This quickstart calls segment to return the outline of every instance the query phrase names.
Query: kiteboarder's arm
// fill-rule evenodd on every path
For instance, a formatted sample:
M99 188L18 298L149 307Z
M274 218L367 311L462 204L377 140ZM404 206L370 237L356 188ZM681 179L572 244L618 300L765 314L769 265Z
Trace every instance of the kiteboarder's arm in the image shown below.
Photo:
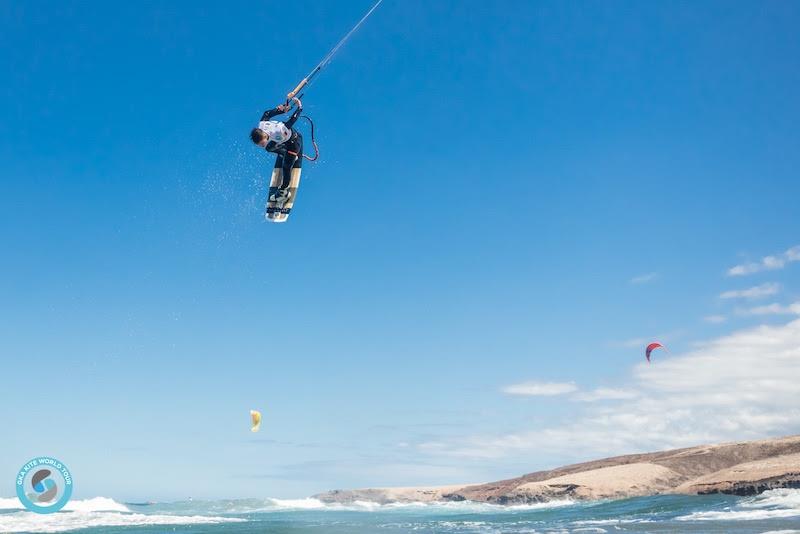
M297 98L292 99L294 100L297 106L295 110L288 120L284 123L287 127L291 129L299 117L302 112L302 102Z
M260 120L263 121L267 121L271 119L273 117L282 113L278 108L273 108L275 109L271 109L264 112Z
M287 121L283 122L286 126L286 127L291 129L296 121L299 117L302 111L302 108L297 108Z
M283 104L272 109L265 111L262 116L261 121L266 121L271 120L271 118L277 115L284 113L290 109L289 105Z

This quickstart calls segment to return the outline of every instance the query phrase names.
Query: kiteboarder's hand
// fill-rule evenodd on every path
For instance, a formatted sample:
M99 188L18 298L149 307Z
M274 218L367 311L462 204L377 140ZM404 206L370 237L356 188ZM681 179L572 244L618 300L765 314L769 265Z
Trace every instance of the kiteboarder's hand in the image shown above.
M281 112L286 112L290 109L290 105L287 103L283 104L280 104L275 108Z
M294 97L292 100L298 108L302 109L302 103L299 98Z

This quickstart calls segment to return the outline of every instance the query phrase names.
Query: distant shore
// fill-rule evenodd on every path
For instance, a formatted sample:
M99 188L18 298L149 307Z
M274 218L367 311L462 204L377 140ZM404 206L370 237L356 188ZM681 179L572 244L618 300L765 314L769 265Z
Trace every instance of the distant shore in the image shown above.
M579 500L612 499L667 494L707 494L716 493L751 495L778 488L800 488L800 435L782 438L701 446L660 452L620 456L531 473L517 478L482 484L345 490L334 490L313 496L326 503L349 503L360 501L384 503L451 501L470 501L500 504L521 504L569 499Z

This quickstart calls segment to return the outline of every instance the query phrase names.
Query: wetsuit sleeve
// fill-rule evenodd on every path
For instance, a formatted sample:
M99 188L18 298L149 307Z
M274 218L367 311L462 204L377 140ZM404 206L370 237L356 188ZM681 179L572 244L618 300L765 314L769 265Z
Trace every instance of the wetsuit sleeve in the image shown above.
M278 108L275 108L265 111L260 120L263 121L267 121L271 119L273 117L280 114L284 113L284 112L277 109Z
M299 107L295 109L295 110L288 120L284 123L287 127L291 129L299 117L302 112L302 108Z

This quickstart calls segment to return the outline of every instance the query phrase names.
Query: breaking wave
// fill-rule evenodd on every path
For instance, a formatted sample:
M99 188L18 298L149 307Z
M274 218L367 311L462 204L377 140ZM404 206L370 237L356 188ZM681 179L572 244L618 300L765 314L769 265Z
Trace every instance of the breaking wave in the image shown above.
M38 533L54 533L99 527L125 527L214 524L245 521L245 519L202 515L145 514L132 512L127 506L105 497L96 497L91 499L70 501L61 512L45 515L25 511L18 498L0 498L0 510L19 510L21 511L0 514L0 532L17 533L27 532Z
M74 500L67 503L62 511L89 512L109 511L122 512L131 512L126 506L117 502L110 498L102 497L96 497L91 499L81 500ZM26 510L17 497L11 498L0 498L0 510Z
M374 532L377 527L388 533L416 531L451 533L464 532L504 534L527 532L601 532L621 529L641 531L645 524L660 524L665 531L684 532L689 531L706 532L719 527L712 522L724 522L726 532L753 531L754 525L771 534L800 534L800 489L780 489L751 497L709 496L700 498L688 496L660 496L586 503L568 500L524 505L500 505L472 502L415 502L383 504L375 502L327 503L315 498L287 499L254 498L230 500L122 503L103 497L71 501L66 509L51 515L39 515L23 510L17 498L0 498L0 532L60 533L92 529L101 533L116 529L152 532L183 531L221 532L244 527L249 531L269 531L270 526L287 523L312 530L321 525L347 525L348 529L336 532Z
M757 496L745 499L733 506L722 510L697 512L676 518L682 521L728 521L778 519L800 516L800 490L794 489L777 489L767 491Z
M0 498L0 510L5 510L24 509L17 497L12 498Z
M130 510L124 505L117 502L110 498L102 497L96 497L91 499L81 500L76 500L68 502L62 510L66 511L85 512L83 513L94 512L108 511L119 512L130 512Z

